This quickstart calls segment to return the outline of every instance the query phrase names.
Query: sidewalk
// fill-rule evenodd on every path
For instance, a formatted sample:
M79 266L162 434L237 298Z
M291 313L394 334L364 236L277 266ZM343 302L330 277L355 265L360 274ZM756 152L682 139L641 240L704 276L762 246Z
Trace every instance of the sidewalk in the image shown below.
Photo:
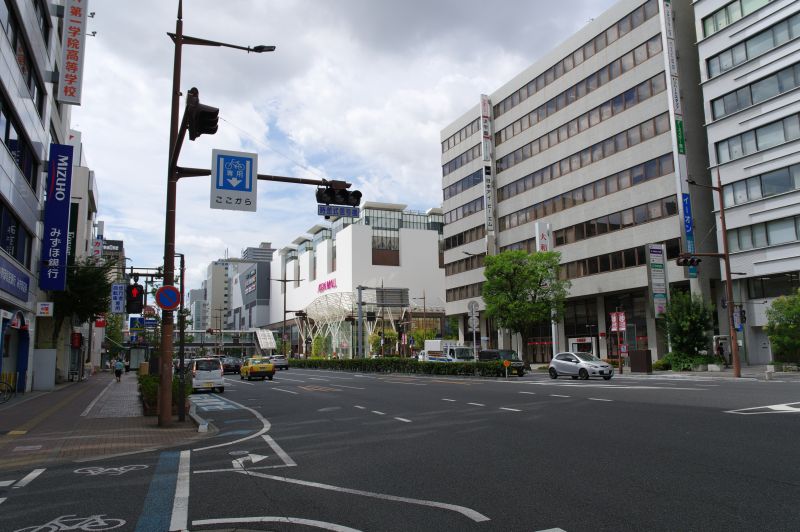
M197 433L197 427L187 412L185 423L178 422L176 415L170 428L159 428L157 416L143 417L135 372L124 373L119 384L111 372L100 372L83 381L60 385L52 392L35 392L16 397L0 406L0 454L3 458L0 469L12 469L60 462L83 461L168 447L190 444L209 435Z
M719 371L690 371L680 372L668 370L669 371L659 371L653 370L651 374L641 373L634 373L626 366L622 375L615 369L615 377L667 378L710 378L735 379L733 368L729 366ZM779 382L795 382L800 383L800 372L775 372L767 379L767 365L742 365L740 369L741 378L754 379L763 381L768 380ZM547 368L547 366L542 364L534 364L534 366ZM537 375L540 371L544 374L545 370L536 370Z

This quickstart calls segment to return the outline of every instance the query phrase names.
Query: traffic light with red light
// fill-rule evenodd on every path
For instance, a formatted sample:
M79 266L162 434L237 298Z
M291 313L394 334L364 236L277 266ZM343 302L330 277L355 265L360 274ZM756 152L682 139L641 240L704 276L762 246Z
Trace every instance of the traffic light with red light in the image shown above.
M676 260L676 264L679 266L697 266L702 260L701 258L693 255L684 253L685 254L680 254Z
M126 286L126 312L130 314L141 314L143 310L145 292L143 287L137 283Z

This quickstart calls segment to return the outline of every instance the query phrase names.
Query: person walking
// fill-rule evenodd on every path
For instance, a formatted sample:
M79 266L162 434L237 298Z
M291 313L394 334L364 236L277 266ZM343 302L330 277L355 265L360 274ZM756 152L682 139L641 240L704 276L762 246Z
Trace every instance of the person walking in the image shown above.
M121 359L117 359L117 360L114 367L115 371L115 375L117 382L121 382L121 376L123 372L125 367L123 362Z

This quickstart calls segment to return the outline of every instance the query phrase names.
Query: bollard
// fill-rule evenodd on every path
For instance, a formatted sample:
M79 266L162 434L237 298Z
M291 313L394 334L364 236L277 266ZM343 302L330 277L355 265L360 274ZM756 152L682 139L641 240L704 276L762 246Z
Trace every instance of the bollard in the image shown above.
M765 374L765 380L770 381L773 374L773 372L771 371L766 371Z

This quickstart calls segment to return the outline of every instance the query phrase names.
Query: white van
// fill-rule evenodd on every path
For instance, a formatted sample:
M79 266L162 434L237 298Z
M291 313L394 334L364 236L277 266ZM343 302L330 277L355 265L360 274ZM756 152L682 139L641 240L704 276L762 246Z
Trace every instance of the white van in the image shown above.
M204 389L211 391L218 390L220 394L224 392L223 366L220 359L216 358L197 358L190 361L189 368L192 374L192 392Z

